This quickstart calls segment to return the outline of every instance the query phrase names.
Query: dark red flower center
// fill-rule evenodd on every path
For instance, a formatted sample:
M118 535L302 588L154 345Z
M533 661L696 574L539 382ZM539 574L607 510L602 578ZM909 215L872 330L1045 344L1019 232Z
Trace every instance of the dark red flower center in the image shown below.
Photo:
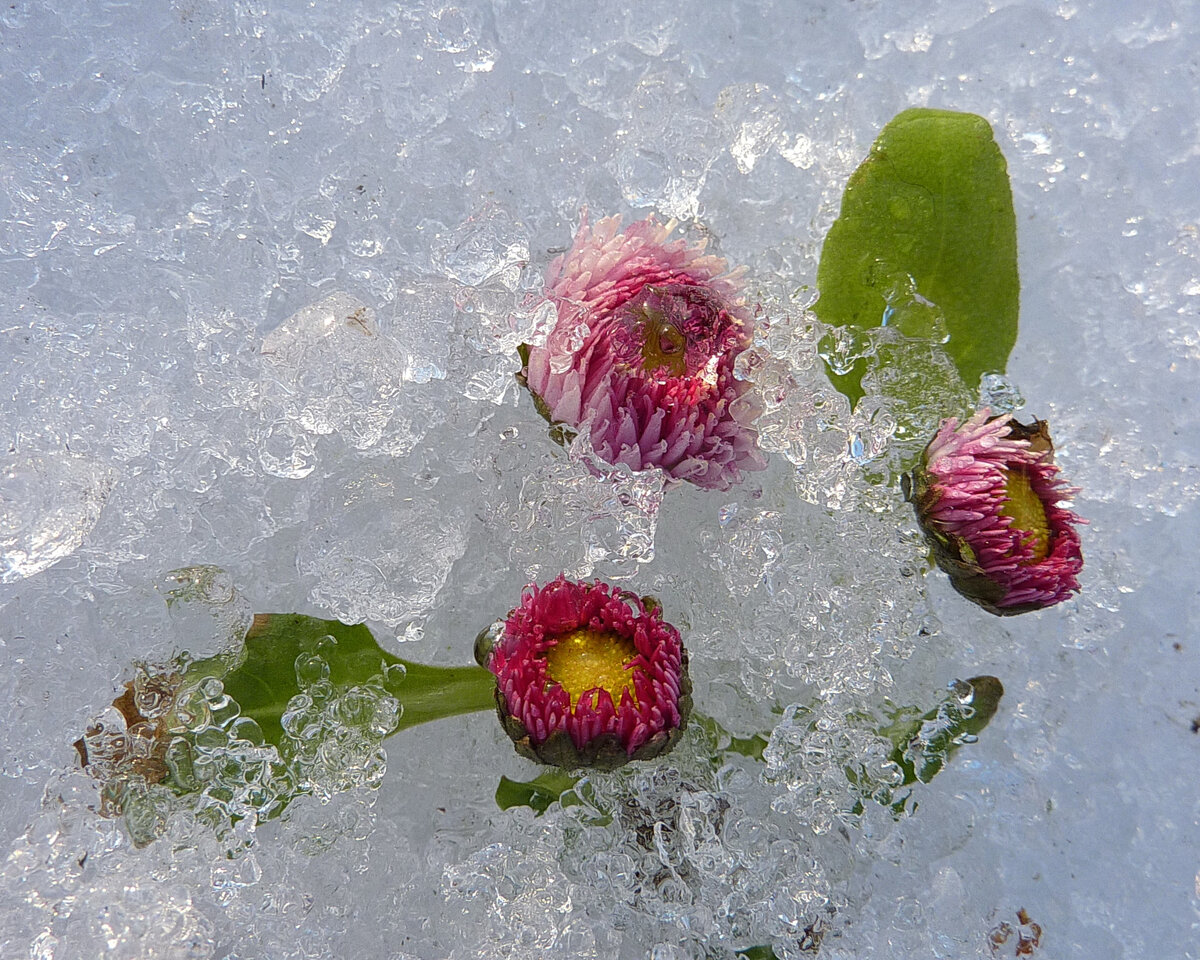
M615 359L650 376L695 377L741 343L741 325L706 287L684 283L647 284L621 308L620 316L622 321L615 338Z

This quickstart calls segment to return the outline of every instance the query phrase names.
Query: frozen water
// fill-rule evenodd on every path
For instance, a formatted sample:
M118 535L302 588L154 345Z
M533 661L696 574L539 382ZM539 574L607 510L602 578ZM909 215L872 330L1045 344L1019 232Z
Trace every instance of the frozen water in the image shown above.
M245 5L203 0L152 5L17 2L0 5L0 424L0 691L7 709L0 735L0 955L15 957L724 958L770 944L778 957L1200 957L1200 806L1194 784L1200 717L1200 601L1194 575L1200 489L1200 129L1199 6L1186 0L980 0L575 4L547 0ZM668 758L584 780L570 805L501 811L492 798L500 777L535 777L486 713L407 730L380 744L400 706L379 687L327 698L317 662L287 721L305 755L289 774L215 687L195 693L204 804L183 804L153 783L152 753L109 704L130 680L152 711L156 668L230 648L256 610L364 620L413 660L468 663L474 633L513 606L523 583L562 572L609 579L659 598L689 647L697 708L726 732L694 726ZM591 463L584 438L553 437L515 381L517 344L541 342L554 318L538 300L545 265L567 245L584 205L594 215L673 216L739 266L760 312L754 345L738 361L764 406L757 426L771 465L728 494L706 493ZM974 111L989 119L1008 161L1019 224L1022 330L1006 375L964 388L952 379L936 334L830 331L811 319L817 261L847 178L888 118L914 104ZM923 358L955 412L982 399L1048 419L1086 527L1083 594L1057 609L1002 621L982 615L933 572L894 475L937 417L914 400L932 385L874 380L853 413L821 372L870 352ZM1007 690L993 722L895 810L863 798L846 773L888 797L900 774L878 732L890 707L934 708L957 678L999 676ZM137 796L120 820L71 744L82 735L111 786ZM759 756L713 745L761 736ZM281 817L257 815L299 788Z
M3 570L0 574L0 582L13 582L36 574L77 550L97 520L115 480L115 474L107 464L64 453L55 455L21 454L11 451L4 476L3 517L4 541Z

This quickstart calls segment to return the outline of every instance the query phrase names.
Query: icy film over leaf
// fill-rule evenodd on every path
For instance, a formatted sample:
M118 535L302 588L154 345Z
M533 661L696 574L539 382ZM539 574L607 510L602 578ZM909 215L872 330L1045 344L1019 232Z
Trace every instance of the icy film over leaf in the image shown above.
M256 614L242 644L218 656L156 669L141 667L109 709L91 721L76 746L82 764L101 783L106 813L123 818L136 844L147 844L161 834L172 810L189 809L225 834L240 821L259 822L279 816L298 796L311 795L323 800L360 786L378 786L387 767L381 741L401 731L435 719L491 708L494 678L480 667L435 667L404 660L382 649L368 628L294 614Z

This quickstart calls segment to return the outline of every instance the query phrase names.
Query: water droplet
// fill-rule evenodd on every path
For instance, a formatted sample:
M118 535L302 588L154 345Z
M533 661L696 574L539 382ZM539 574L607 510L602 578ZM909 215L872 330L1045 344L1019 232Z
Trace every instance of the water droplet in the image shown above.
M505 619L499 619L482 630L477 636L474 647L474 656L477 663L481 666L486 668L490 659L492 650L495 644L503 634L505 623Z
M329 677L330 669L329 664L317 654L303 653L297 656L295 663L296 678L302 687L310 687L320 681L325 680Z
M973 701L974 695L974 687L967 681L959 679L954 679L948 686L948 688L958 702L964 705L968 705Z
M204 680L200 687L200 691L206 700L211 702L219 700L224 694L224 688L221 680L215 677L211 677Z

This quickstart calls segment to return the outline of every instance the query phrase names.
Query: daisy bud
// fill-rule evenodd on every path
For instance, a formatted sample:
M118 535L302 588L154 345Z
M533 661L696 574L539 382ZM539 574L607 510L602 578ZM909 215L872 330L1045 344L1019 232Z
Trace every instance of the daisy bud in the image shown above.
M1013 615L1057 604L1079 590L1078 576L1083 564L1077 524L1086 522L1061 504L1078 491L1065 483L1053 461L1053 446L1044 420L1027 426L1014 421L1011 414L993 417L986 407L960 426L956 418L946 419L924 452L921 464L906 481L906 494L912 501L937 562L958 592L996 615Z
M561 577L543 586L530 585L509 617L482 634L476 651L484 666L497 676L496 701L500 720L521 755L541 762L570 769L581 767L613 769L631 760L649 759L670 750L683 732L691 707L691 687L687 672L687 657L678 631L662 619L659 609L634 595L602 583L577 583Z

